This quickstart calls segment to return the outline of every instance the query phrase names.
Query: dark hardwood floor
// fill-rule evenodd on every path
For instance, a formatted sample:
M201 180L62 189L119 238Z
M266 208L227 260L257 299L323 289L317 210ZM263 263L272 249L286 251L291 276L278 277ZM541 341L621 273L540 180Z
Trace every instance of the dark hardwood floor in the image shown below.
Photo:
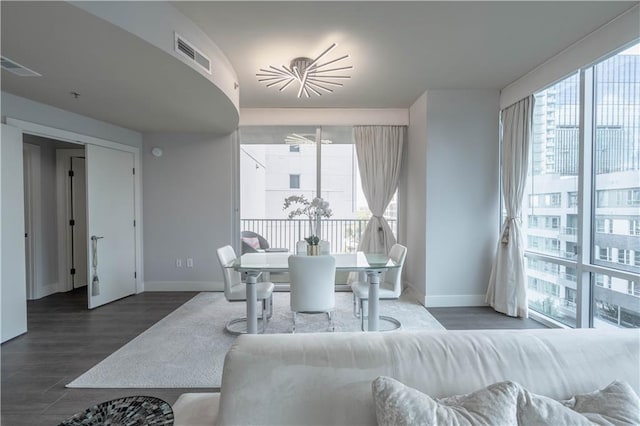
M28 301L28 333L3 344L1 348L1 424L5 426L21 426L54 425L92 405L115 398L132 395L146 395L159 397L173 404L179 395L185 392L211 392L219 389L69 389L64 386L89 369L197 294L192 292L145 293L128 297L108 305L89 311L86 307L87 296L84 288L69 293L57 294L35 301ZM430 312L448 329L531 328L545 327L531 320L514 319L495 312L489 308L429 308Z
M172 404L181 393L192 391L215 391L211 389L71 389L64 386L89 369L197 294L193 292L147 293L128 297L108 305L88 311L86 289L79 289L72 292L54 295L38 300L28 302L28 333L4 343L1 348L1 422L2 426L39 425L55 425L94 404L119 397L133 395L147 395L159 397Z
M428 308L428 311L448 330L470 330L493 329L523 329L548 328L544 325L531 319L515 318L499 313L488 307L454 307L452 308Z

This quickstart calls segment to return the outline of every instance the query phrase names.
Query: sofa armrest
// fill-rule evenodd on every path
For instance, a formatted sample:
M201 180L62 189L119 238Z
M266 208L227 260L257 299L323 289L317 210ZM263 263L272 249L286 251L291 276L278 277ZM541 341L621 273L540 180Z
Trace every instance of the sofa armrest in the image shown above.
M174 414L174 426L214 426L218 413L220 393L186 393L181 395L172 406Z

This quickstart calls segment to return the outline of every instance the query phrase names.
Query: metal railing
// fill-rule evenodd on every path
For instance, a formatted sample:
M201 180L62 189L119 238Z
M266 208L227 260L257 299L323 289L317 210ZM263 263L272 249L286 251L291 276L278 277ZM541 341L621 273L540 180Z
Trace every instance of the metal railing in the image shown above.
M291 252L295 251L296 243L309 235L309 221L305 219L241 219L241 231L251 231L261 235L269 242L270 247L288 248ZM322 219L320 229L321 238L330 242L332 253L342 253L355 252L369 220L365 219ZM393 232L397 237L397 219L386 218Z

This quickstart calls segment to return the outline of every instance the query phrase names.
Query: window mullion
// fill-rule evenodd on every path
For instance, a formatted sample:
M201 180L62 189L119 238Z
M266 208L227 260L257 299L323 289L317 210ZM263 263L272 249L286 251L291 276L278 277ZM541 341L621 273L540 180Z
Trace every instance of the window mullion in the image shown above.
M322 131L320 127L317 127L316 130L315 140L316 146L316 180L317 184L316 191L316 197L322 197L321 192L321 150L322 152L321 143L321 136Z
M593 176L593 137L594 133L593 122L593 68L581 70L580 77L580 114L578 180L578 231L577 240L578 246L577 271L576 328L592 327L592 296L591 273L583 267L590 263L592 258L591 245L593 229L592 222L593 200L592 194Z

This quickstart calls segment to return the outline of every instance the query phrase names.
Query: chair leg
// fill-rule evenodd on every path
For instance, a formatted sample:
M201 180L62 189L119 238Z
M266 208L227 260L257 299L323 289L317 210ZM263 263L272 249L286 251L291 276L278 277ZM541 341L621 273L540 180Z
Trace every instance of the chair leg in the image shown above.
M331 311L327 312L329 323L329 329L333 332L335 332L335 326L333 320L333 316Z
M294 310L293 315L293 321L292 334L295 334L296 328L296 313Z
M358 318L360 317L360 313L357 308L358 306L358 300L360 300L356 297L355 293L352 293L353 299L353 311L354 317Z
M361 330L364 331L365 331L364 324L365 315L364 314L364 300L366 299L361 299L360 297L359 301L359 305L361 325Z
M267 311L268 299L263 299L262 304L262 322L263 324L262 331L263 335L265 333L268 321Z

